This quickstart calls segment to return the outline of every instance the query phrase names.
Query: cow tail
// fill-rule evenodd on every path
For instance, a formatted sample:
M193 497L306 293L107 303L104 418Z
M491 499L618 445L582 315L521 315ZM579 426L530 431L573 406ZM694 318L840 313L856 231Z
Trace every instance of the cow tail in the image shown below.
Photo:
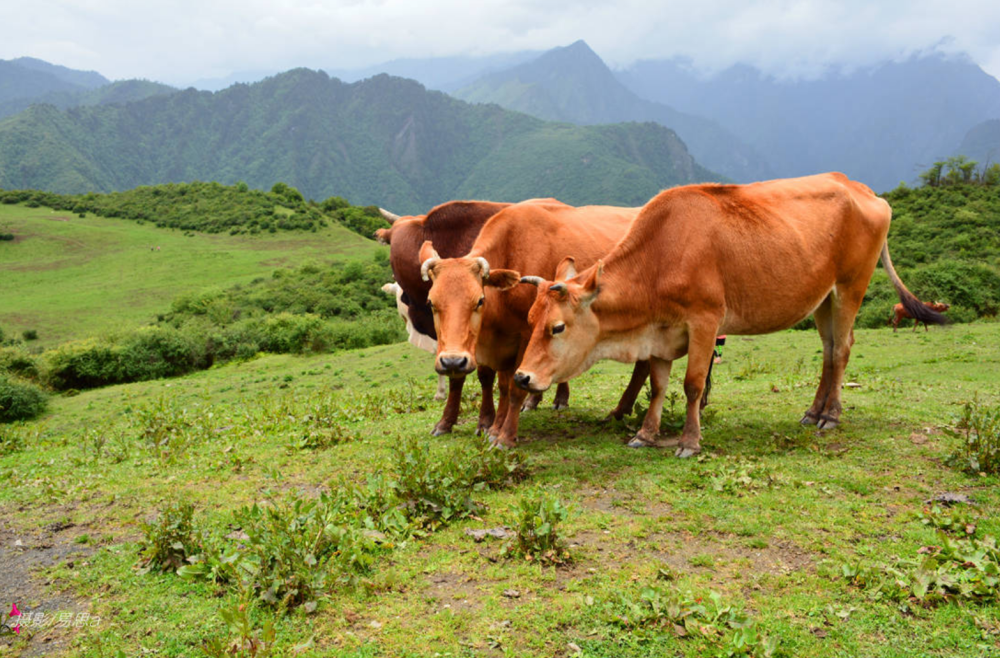
M946 316L926 306L912 293L905 286L894 269L889 253L887 240L883 245L881 252L881 262L892 283L903 306L909 315L920 322L942 325L947 323Z

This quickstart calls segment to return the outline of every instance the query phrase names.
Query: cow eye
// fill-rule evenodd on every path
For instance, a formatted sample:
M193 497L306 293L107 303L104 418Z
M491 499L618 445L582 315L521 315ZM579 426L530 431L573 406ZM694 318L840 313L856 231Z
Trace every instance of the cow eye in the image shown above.
M482 297L480 297L477 303L477 308L481 308L484 304L485 298L484 296Z
M566 327L565 323L560 323L553 326L551 331L552 335L558 334L564 331Z

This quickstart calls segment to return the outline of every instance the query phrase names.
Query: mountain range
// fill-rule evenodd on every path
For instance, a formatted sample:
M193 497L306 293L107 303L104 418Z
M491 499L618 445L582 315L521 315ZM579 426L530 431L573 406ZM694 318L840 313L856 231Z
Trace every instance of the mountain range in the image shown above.
M839 170L884 192L902 181L913 182L932 162L960 153L982 162L1000 160L1000 83L967 59L933 54L851 71L832 71L810 80L778 79L741 64L708 76L682 60L641 61L614 72L582 41L546 52L394 61L367 69L333 70L349 84L321 72L298 69L211 93L140 80L111 82L94 71L79 71L28 58L0 62L0 187L38 187L60 192L111 191L147 184L202 179L267 188L282 180L311 197L348 196L353 203L389 205L397 212L418 212L448 198L473 197L513 200L534 196L557 196L570 203L642 203L665 185L726 178L740 182ZM412 76L427 87L396 77L372 74L381 70ZM251 80L264 74L247 72L233 78ZM447 89L453 97L427 88Z
M269 188L279 180L295 187L309 198L346 197L356 204L378 204L401 213L423 212L437 203L456 198L512 200L553 195L572 204L605 203L639 206L664 187L720 178L696 163L673 131L651 122L582 127L548 122L496 106L471 105L425 88L415 81L381 75L349 85L318 71L296 69L250 85L238 84L216 93L187 90L119 104L75 107L62 111L50 105L36 105L0 122L0 188L38 188L71 193L120 190L153 183L207 180Z
M493 103L549 120L569 122L582 125L613 123L628 121L652 121L675 130L698 161L707 167L737 181L763 180L774 176L761 154L713 120L679 111L666 104L642 99L624 86L593 50L582 40L569 46L551 50L534 59L508 69L485 75L475 82L453 92L454 96L470 102Z

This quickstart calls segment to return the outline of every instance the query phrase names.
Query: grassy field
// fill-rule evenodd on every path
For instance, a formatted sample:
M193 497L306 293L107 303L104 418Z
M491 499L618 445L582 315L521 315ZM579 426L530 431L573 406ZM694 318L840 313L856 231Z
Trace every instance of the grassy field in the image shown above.
M1000 534L998 477L967 474L946 462L959 444L949 433L966 403L1000 404L1000 324L975 324L917 333L859 329L850 365L843 426L826 433L797 424L819 380L820 345L815 332L788 332L762 337L730 337L704 422L703 455L678 461L669 450L625 448L640 419L604 421L627 378L627 367L605 362L572 383L570 409L558 412L546 407L522 416L520 453L528 460L529 477L502 489L472 489L479 513L383 544L361 576L325 590L311 614L305 605L282 615L223 586L141 569L142 524L176 501L194 505L196 523L214 537L247 542L233 512L255 502L279 510L286 499L334 495L376 473L399 477L399 454L425 447L443 463L474 454L475 386L468 389L461 422L451 436L429 437L437 414L429 356L402 345L307 357L271 356L211 369L184 378L105 388L53 400L46 416L9 432L0 467L0 604L75 620L65 625L31 625L20 639L0 644L0 656L199 656L203 641L215 638L231 648L241 635L224 621L245 605L249 636L264 638L271 622L276 636L255 655L350 656L671 656L766 655L760 645L740 645L741 629L778 639L777 656L994 656L1000 654L1000 602L994 588L992 599L925 604L871 584L900 560L917 560L941 542L924 502L942 493L967 494L975 503L956 505L956 517L975 518L977 538ZM570 516L556 527L570 559L557 567L502 555L503 540L476 541L466 531L517 525L516 505L540 495L562 502ZM676 368L664 415L664 433L677 432L683 408ZM309 440L317 416L340 409L336 436L319 446ZM163 246L195 245L197 241L159 232Z
M370 258L377 245L338 225L311 232L282 232L257 236L191 233L163 229L129 220L111 219L16 205L0 205L0 232L16 234L15 241L0 241L0 324L8 334L19 335L26 330L37 330L39 344L48 348L69 339L126 329L153 321L158 313L167 312L176 296L214 286L222 288L271 274L278 267L295 267L305 262L347 261Z

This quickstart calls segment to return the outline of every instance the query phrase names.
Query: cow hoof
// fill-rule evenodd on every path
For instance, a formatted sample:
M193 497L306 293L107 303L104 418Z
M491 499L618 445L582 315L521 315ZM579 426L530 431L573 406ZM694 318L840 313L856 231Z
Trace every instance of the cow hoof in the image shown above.
M436 437L441 436L447 434L451 432L450 428L446 429L444 428L435 427L432 431L432 436Z
M637 437L635 437L627 443L627 447L634 448L646 448L655 447L655 446Z
M558 403L558 402L553 405L553 409L559 411L559 410L563 410L568 408L568 404L566 403Z
M432 398L436 401L442 401L446 399L448 397L445 395L436 395Z
M819 422L817 418L807 413L802 418L800 421L800 424L806 426L811 425L815 425Z
M513 449L515 446L504 442L497 438L490 438L490 445L491 449L496 449L505 451Z
M822 418L817 425L818 430L830 430L835 429L839 425L839 421L835 419L829 418Z
M525 403L521 408L521 413L525 412L532 411L536 409L536 407L527 403Z
M681 446L675 452L675 457L683 459L688 458L701 452L700 448L695 449Z

